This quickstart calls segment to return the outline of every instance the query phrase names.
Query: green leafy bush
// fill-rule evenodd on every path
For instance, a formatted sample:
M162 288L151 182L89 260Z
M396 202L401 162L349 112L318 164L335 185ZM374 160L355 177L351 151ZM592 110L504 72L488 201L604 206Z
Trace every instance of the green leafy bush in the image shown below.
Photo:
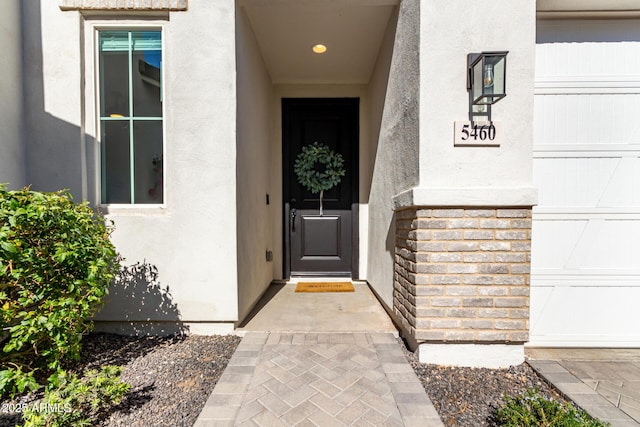
M104 366L101 371L93 370L87 371L83 377L79 378L74 374L70 374L63 371L52 378L42 400L27 407L23 414L24 427L71 427L90 426L99 414L113 405L118 404L129 389L129 385L120 381L121 367L115 366Z
M2 333L0 340L2 355L0 362L0 395L12 394L37 389L43 378L58 370L65 359L78 359L82 335L91 329L91 318L102 303L112 280L119 268L117 254L109 238L110 230L87 204L75 204L68 192L44 193L27 190L7 191L0 185L0 300Z
M509 396L505 396L505 405L497 410L496 417L499 425L506 427L604 427L610 425L609 424L593 418L583 410L579 409L568 403L562 404L554 400L548 399L541 395L537 389L530 389L526 393L513 397Z

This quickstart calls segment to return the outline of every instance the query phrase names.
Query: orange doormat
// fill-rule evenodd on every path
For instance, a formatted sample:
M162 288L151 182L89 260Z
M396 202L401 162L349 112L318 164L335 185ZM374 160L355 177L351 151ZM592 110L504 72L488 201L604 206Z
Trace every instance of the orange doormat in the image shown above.
M296 287L295 292L354 292L355 290L353 284L350 282L299 282Z

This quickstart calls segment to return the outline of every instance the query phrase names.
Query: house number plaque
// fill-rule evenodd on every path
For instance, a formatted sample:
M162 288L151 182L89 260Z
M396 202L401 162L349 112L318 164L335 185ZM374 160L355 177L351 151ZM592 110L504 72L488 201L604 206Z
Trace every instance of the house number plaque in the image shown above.
M491 121L493 122L483 121L454 121L454 146L490 146L495 147L500 146L502 135L502 127L501 122Z

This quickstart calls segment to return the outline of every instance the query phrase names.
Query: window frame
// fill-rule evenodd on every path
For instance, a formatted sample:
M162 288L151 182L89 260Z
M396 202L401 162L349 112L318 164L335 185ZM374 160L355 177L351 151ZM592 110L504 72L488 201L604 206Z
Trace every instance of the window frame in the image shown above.
M142 210L146 212L164 210L167 206L168 197L166 181L167 173L167 129L166 125L167 115L167 92L165 84L166 65L167 61L166 50L166 40L167 30L165 21L139 19L133 20L105 21L91 21L88 27L91 43L88 43L93 60L90 67L87 71L92 76L93 86L93 102L88 102L87 105L91 104L91 110L86 112L89 119L86 123L92 122L92 132L88 132L95 140L94 160L95 182L96 205L101 211L110 212L121 210L128 212ZM100 33L104 31L125 31L129 32L144 31L158 31L161 35L161 54L162 60L160 66L161 91L162 101L161 105L163 170L162 175L162 189L163 199L161 203L109 203L103 202L105 182L106 177L103 170L104 144L102 140L103 120L101 116L101 104L102 100L100 52ZM135 116L129 116L129 123L134 122Z

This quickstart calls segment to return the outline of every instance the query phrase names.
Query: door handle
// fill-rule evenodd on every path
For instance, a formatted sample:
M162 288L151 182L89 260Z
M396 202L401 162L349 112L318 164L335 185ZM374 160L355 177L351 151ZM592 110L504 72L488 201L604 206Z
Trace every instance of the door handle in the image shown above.
M290 211L290 218L291 228L291 232L295 232L296 230L295 225L296 215L297 213L295 208L292 208Z

